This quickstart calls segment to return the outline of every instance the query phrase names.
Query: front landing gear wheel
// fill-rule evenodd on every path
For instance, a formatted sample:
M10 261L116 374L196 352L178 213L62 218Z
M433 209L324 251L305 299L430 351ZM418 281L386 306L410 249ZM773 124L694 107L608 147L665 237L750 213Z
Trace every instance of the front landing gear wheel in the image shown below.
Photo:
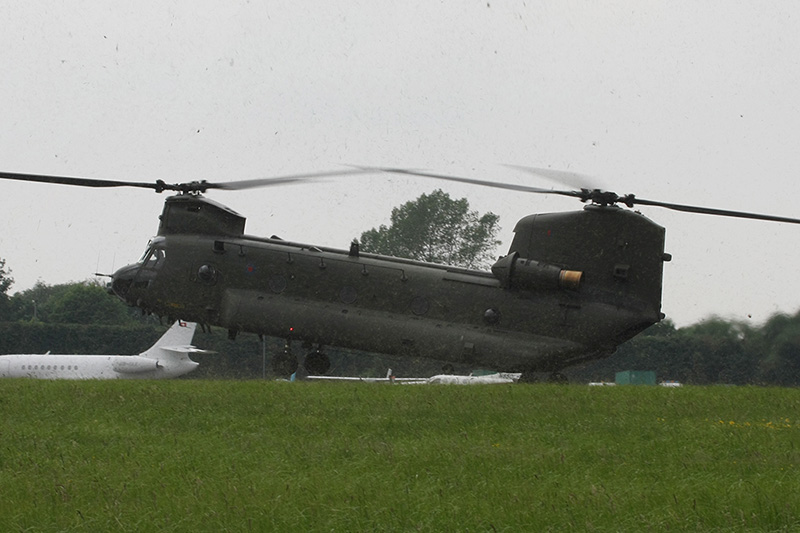
M298 362L295 356L292 355L290 351L285 351L273 357L272 362L272 368L274 373L279 376L287 378L296 372L298 368Z

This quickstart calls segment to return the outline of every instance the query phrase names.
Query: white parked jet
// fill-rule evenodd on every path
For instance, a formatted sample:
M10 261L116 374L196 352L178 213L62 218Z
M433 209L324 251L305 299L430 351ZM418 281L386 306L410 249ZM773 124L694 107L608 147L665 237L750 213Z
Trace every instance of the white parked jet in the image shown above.
M196 324L178 321L148 350L137 355L56 355L48 353L44 354L17 354L0 356L0 377L14 377L48 379L152 379L173 378L191 372L199 365L188 357L189 353L206 352L191 346Z

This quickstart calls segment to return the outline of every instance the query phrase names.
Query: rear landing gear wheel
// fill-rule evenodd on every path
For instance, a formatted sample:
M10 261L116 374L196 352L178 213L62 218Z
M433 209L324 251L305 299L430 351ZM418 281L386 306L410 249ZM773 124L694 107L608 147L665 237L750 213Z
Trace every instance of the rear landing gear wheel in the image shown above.
M331 364L327 355L319 349L308 354L305 359L304 366L309 375L321 375L325 374L329 371Z

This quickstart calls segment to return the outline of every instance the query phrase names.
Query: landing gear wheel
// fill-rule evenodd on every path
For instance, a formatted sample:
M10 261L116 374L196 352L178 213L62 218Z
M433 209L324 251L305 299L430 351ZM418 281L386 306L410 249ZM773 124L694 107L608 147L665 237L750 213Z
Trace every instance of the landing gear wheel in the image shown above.
M290 353L284 352L274 356L272 359L272 368L274 373L279 376L288 377L295 373L298 367L298 360Z
M327 355L319 350L317 350L308 354L305 359L304 364L306 371L311 375L322 375L327 373L331 365L330 361Z

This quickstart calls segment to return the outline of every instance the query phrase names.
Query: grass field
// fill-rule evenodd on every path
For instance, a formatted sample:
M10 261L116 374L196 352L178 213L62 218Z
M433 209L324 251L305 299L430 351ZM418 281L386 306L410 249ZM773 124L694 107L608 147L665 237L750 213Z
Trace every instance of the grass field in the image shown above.
M0 530L5 531L592 531L688 530L707 531L800 531L800 389L712 387L708 388L606 387L532 385L486 386L398 386L352 383L298 383L249 381L65 382L6 380L0 382L0 402L4 419L0 431Z

